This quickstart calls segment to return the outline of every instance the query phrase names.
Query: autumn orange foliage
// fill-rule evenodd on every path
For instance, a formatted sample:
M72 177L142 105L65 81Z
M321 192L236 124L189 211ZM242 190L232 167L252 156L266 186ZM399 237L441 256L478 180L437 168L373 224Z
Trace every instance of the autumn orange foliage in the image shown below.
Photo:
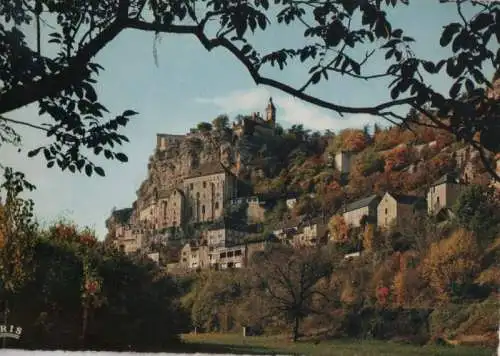
M350 151L360 151L366 148L368 143L366 136L364 132L360 130L348 129L350 130L346 130L342 133L344 145L343 149Z
M475 235L468 231L461 229L456 231L449 237L438 242L432 244L421 266L421 273L424 278L429 281L430 286L435 290L437 299L447 301L451 296L453 284L460 285L470 282L479 267L479 250Z
M348 239L349 228L344 219L343 216L339 215L335 215L330 219L329 223L329 227L332 240L338 242L344 241Z
M402 146L398 146L385 154L385 164L384 169L386 172L391 171L395 168L399 168L406 165L410 163L414 155L412 149L405 145L400 145Z
M363 236L363 247L366 252L371 252L374 246L375 229L375 225L373 224L367 224L364 231Z
M94 246L97 242L97 240L93 233L87 230L79 232L76 226L71 224L60 223L51 228L51 238L58 241L65 242L75 242L83 244L89 246Z

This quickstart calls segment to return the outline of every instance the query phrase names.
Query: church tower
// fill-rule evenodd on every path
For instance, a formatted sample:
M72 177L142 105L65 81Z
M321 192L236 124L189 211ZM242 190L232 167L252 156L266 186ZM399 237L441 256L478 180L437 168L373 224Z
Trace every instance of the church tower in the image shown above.
M266 121L270 123L274 126L276 122L276 109L272 101L272 99L270 96L269 102L266 109Z

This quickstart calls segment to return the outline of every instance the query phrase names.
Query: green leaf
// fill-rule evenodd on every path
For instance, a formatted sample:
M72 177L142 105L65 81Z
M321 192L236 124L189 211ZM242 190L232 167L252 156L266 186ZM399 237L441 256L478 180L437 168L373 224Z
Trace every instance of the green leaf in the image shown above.
M83 159L81 159L76 162L76 166L79 171L81 171L81 170L85 164L85 160Z
M92 169L93 171L92 167L93 169L92 165L88 164L85 167L85 171L86 175L90 177L92 174Z
M265 30L267 24L266 17L263 15L259 14L257 18L259 27L263 30Z
M312 85L313 84L317 84L320 80L321 76L321 72L316 72L316 74L315 72L311 78Z
M245 44L241 50L242 53L245 54L249 52L250 50L251 52L252 46L248 44Z
M471 28L474 32L481 30L490 25L494 22L493 15L490 13L480 13L479 15L472 20L470 24Z
M94 171L100 176L105 176L105 172L104 172L103 168L96 166L95 168L94 166Z
M470 92L472 92L474 89L474 85L471 79L467 79L465 82L465 86L467 91Z
M41 148L42 147L38 148L34 150L28 152L28 157L30 157L30 158L35 156L40 152Z
M121 153L117 153L116 155L115 153L115 158L116 158L121 162L126 162L128 161L128 157L125 154Z
M432 74L437 73L436 68L436 67L433 62L427 61L423 61L421 62L423 67L427 72Z
M44 149L44 155L46 159L46 160L50 160L51 159L51 155L49 149L45 148Z
M391 91L390 93L391 97L393 100L397 99L397 98L399 95L399 85L396 85Z
M131 110L125 110L123 114L121 115L124 116L130 116L137 115L138 113L138 112Z
M460 80L457 80L452 86L449 92L450 97L455 98L457 97L460 91L462 84Z
M108 159L112 158L112 152L106 149L104 151L104 155L106 159Z
M392 36L396 38L401 38L401 37L403 33L404 32L400 29L397 29L393 31Z
M443 48L444 47L448 45L452 39L454 34L458 32L462 26L458 23L452 23L444 27L444 30L441 36L440 40L440 44Z
M350 65L351 63L351 67L356 74L359 75L360 75L360 64L356 62L353 60L351 60Z

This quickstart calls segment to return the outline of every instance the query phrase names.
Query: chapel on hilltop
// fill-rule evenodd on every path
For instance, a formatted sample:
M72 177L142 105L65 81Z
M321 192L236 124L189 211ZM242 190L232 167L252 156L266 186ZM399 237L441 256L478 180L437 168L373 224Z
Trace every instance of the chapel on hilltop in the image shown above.
M256 132L260 133L264 135L274 135L274 131L276 126L276 107L275 107L271 97L270 96L268 104L265 110L265 118L261 116L261 114L257 112L252 113L252 115L247 117L241 118L236 122L233 122L233 131L237 136L241 136L246 133L251 133Z

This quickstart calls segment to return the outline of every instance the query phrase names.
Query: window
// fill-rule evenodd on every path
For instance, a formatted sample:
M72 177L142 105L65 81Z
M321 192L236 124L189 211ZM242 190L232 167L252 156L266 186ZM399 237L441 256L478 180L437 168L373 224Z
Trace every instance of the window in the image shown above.
M236 250L234 255L237 256L241 256L242 255L242 251L240 250Z
M386 207L385 212L386 216L388 213L388 209Z
M202 214L205 214L205 205L202 205Z
M204 181L203 184L203 188L206 188L206 181Z
M191 183L190 186L190 190L194 189L193 188L193 183Z
M218 210L219 208L219 204L217 201L215 204L215 210Z
M196 194L196 198L199 199L200 198L200 194L198 191Z

